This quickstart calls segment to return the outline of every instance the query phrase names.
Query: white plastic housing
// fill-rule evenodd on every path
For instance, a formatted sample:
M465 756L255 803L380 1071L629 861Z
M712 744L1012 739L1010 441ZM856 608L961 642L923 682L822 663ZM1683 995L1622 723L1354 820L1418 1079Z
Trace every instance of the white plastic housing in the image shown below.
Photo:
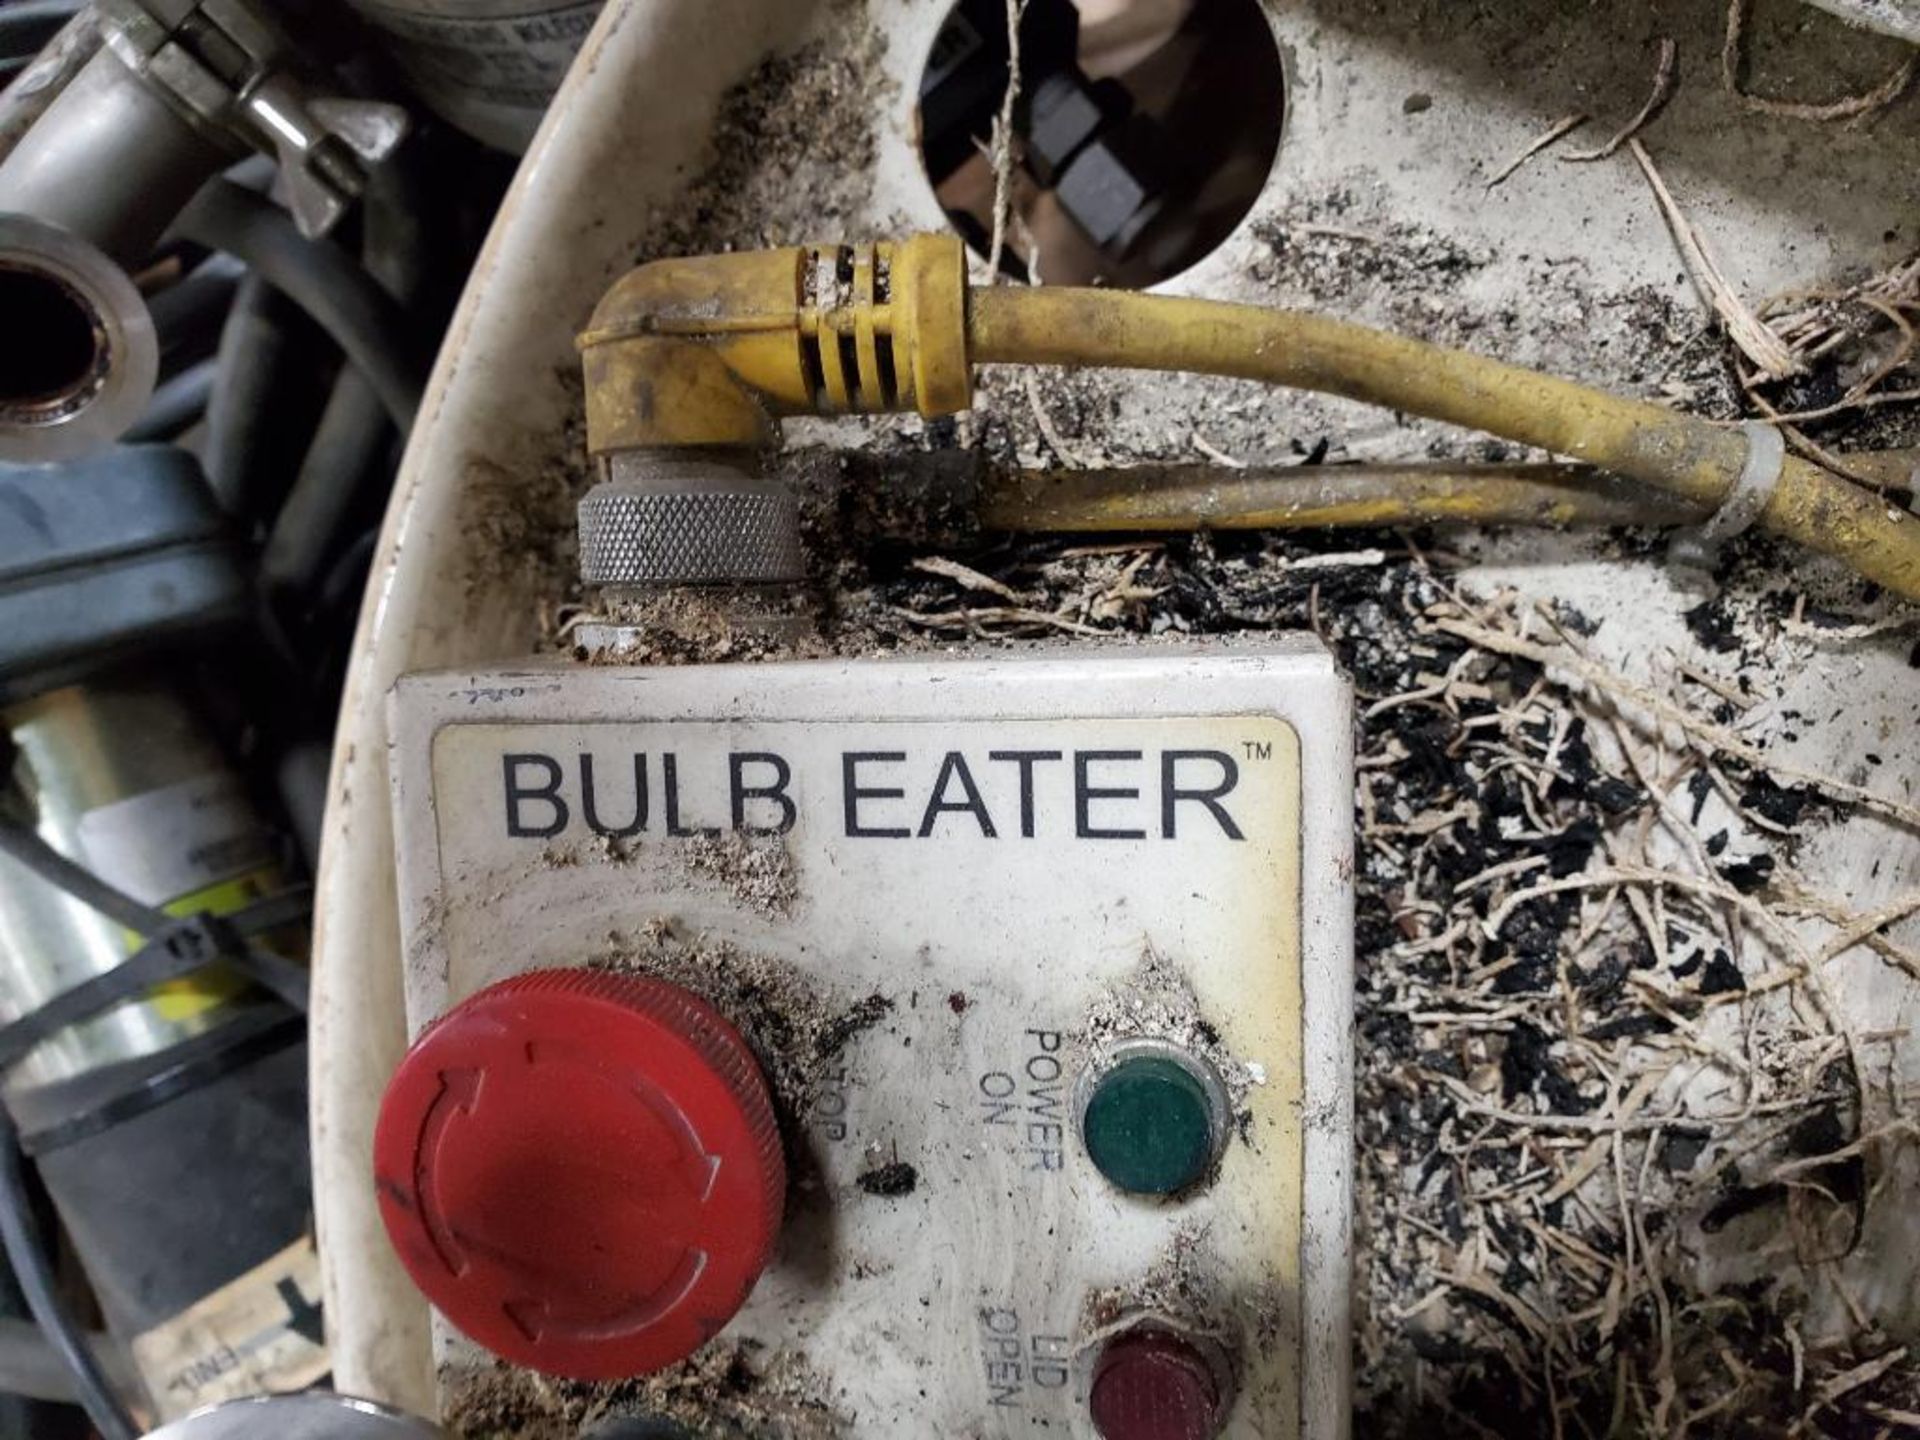
M1234 1395L1225 1434L1270 1440L1348 1433L1353 758L1350 689L1314 642L998 652L961 657L633 669L557 667L403 678L392 699L396 827L410 1032L479 987L537 966L630 963L708 991L724 1007L748 989L781 1023L736 1013L793 1117L794 1188L780 1254L720 1343L755 1341L754 1367L779 1366L848 1435L1093 1437L1086 1401L1101 1340L1140 1318L1156 1318L1218 1345ZM1191 1047L1221 1072L1236 1114L1212 1182L1164 1202L1120 1194L1092 1166L1076 1122L1086 1077L1117 1044L1160 1038ZM441 1328L444 1384L457 1388L470 1351ZM886 1165L912 1167L911 1189L875 1183ZM638 821L635 774L647 777L647 816Z

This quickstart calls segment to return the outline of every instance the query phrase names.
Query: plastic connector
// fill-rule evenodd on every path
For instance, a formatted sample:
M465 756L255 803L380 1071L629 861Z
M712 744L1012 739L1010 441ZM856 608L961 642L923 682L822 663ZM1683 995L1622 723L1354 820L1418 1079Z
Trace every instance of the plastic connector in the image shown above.
M964 248L958 237L924 235L897 244L819 245L651 262L630 272L608 291L578 342L583 357L589 449L598 458L629 450L682 446L760 447L772 442L779 417L801 414L873 414L912 410L933 417L968 409L972 391L966 339L967 287Z

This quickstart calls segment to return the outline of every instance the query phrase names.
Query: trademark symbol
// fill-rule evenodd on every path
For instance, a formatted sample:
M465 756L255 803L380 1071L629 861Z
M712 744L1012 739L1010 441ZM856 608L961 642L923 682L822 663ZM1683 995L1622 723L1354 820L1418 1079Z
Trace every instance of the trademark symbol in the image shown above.
M1242 744L1245 757L1250 760L1263 760L1270 759L1272 754L1272 743L1267 741L1243 740Z

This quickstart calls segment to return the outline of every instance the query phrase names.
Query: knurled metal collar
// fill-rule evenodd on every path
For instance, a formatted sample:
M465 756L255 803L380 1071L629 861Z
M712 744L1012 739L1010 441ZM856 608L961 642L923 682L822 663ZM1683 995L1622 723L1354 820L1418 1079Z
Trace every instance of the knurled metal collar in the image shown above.
M805 577L797 499L786 485L750 473L736 463L640 451L614 455L607 480L593 487L578 504L580 571L584 584L596 586L749 585L792 583Z

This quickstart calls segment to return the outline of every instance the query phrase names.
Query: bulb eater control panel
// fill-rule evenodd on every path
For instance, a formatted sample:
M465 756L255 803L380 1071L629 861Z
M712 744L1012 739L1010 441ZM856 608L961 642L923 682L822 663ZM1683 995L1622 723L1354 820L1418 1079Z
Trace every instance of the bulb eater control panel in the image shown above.
M1352 715L1347 683L1314 641L1262 641L637 669L566 665L405 677L391 697L395 819L412 1048L386 1091L375 1137L378 1200L398 1255L435 1310L444 1401L506 1367L604 1385L608 1404L746 1435L1332 1440L1347 1434L1352 1005Z

